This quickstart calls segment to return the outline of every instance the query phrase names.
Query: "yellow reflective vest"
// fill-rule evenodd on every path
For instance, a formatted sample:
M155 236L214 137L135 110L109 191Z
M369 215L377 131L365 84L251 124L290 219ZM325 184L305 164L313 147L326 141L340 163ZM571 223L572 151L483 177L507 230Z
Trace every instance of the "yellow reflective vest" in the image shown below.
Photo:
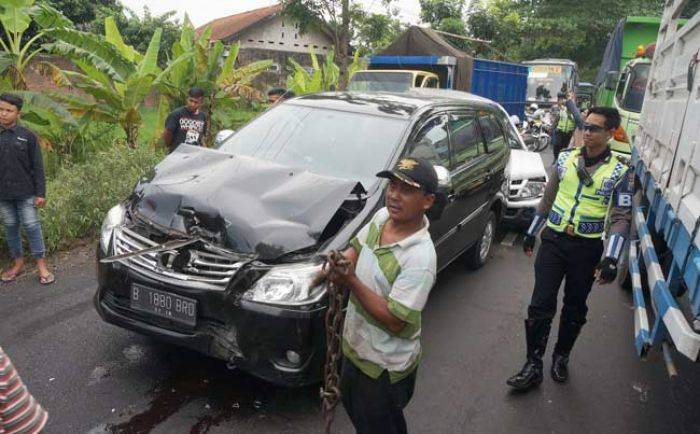
M575 122L573 116L566 108L561 108L560 114L556 129L561 131L565 133L569 133L575 129Z
M581 147L572 150L562 152L557 161L557 168L560 182L558 191L547 220L547 226L557 232L588 238L601 238L606 229L607 218L613 193L618 184L622 181L629 167L624 159L613 153L609 158L590 175L593 181L592 185L587 186L579 178L577 174L577 164L581 151Z

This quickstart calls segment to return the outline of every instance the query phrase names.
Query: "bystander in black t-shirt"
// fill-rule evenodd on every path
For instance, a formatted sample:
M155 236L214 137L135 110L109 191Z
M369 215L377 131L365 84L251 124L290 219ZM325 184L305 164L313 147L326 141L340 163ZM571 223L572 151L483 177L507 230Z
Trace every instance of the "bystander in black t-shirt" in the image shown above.
M182 143L202 146L204 137L207 129L207 121L205 113L201 111L195 115L184 106L175 110L168 115L165 124L165 128L171 131L173 135L173 139L169 151L171 152L177 148Z

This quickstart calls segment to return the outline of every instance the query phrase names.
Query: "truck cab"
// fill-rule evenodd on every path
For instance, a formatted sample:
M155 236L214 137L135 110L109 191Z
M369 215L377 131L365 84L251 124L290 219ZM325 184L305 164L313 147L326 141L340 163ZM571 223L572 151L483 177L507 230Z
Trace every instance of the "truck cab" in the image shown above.
M611 146L614 151L630 155L631 151L631 143L638 126L644 99L648 77L652 61L648 58L643 57L629 60L620 74L613 70L604 84L607 91L614 91L611 106L619 111L621 118L621 128L611 142ZM612 80L617 74L617 81Z
M527 81L527 104L535 103L544 108L550 107L556 103L558 94L563 92L565 93L571 90L575 90L578 79L577 63L567 59L536 59L529 61L523 62L529 69Z
M395 92L404 92L416 88L431 88L435 89L440 88L440 80L437 74L425 71L417 70L362 70L356 72L352 75L348 84L347 90L365 92L372 91Z

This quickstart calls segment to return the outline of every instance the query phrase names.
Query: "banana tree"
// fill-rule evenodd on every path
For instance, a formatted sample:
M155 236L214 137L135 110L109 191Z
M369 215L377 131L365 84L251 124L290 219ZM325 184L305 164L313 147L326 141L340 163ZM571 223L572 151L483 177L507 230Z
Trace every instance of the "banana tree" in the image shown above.
M240 67L236 67L240 44L232 44L228 48L220 41L211 41L211 27L206 28L200 35L196 35L194 28L186 17L180 41L172 45L169 64L154 82L163 97L160 102L158 127L161 128L170 109L177 105L183 104L186 99L188 89L192 87L203 88L207 96L205 107L211 121L206 142L211 143L212 135L219 129L226 126L228 114L241 101L263 100L264 95L253 86L254 79L272 65L272 60L261 60Z
M112 17L106 17L105 22L105 35L101 36L72 29L57 29L53 34L57 41L44 47L53 53L71 59L80 71L62 70L51 64L44 63L45 72L50 73L57 85L71 85L85 93L89 97L67 94L54 94L55 98L66 104L73 114L82 118L108 122L120 125L126 135L126 143L133 148L137 145L139 129L142 123L142 119L140 109L153 88L154 83L162 72L156 64L163 29L157 29L153 36L145 53L139 53L132 47L124 43Z
M334 56L333 50L329 52L326 57L323 65L319 64L318 58L312 50L309 53L311 59L313 71L310 72L293 59L289 59L293 70L287 79L287 88L298 95L333 90L337 89L339 81L339 75L340 71L337 65L333 64Z
M64 28L72 28L74 24L57 10L45 4L34 5L35 0L5 0L0 3L0 23L3 29L3 33L0 37L0 76L9 77L11 87L15 90L23 90L27 88L24 72L32 59L44 50L43 46L37 46L37 42L44 37L51 36L54 30ZM33 21L39 29L33 37L23 41L25 33Z

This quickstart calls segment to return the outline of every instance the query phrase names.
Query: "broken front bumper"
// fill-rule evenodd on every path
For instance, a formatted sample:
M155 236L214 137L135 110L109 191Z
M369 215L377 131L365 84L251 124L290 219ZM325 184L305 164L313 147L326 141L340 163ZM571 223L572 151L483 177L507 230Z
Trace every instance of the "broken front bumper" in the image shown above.
M502 218L503 222L515 226L528 226L531 222L541 198L542 197L536 197L538 198L514 200L512 199L508 200L507 207Z
M237 295L243 292L233 284L223 288L213 288L209 285L186 284L155 273L135 269L118 262L105 264L99 262L104 255L98 247L98 289L94 300L97 311L106 322L147 335L190 348L202 353L225 361L253 375L274 383L287 386L302 386L320 381L325 351L324 318L326 306L319 304L297 309L265 305L243 300ZM133 283L196 300L197 304L197 319L194 327L133 309L130 304L130 293ZM239 286L249 279L235 279Z

